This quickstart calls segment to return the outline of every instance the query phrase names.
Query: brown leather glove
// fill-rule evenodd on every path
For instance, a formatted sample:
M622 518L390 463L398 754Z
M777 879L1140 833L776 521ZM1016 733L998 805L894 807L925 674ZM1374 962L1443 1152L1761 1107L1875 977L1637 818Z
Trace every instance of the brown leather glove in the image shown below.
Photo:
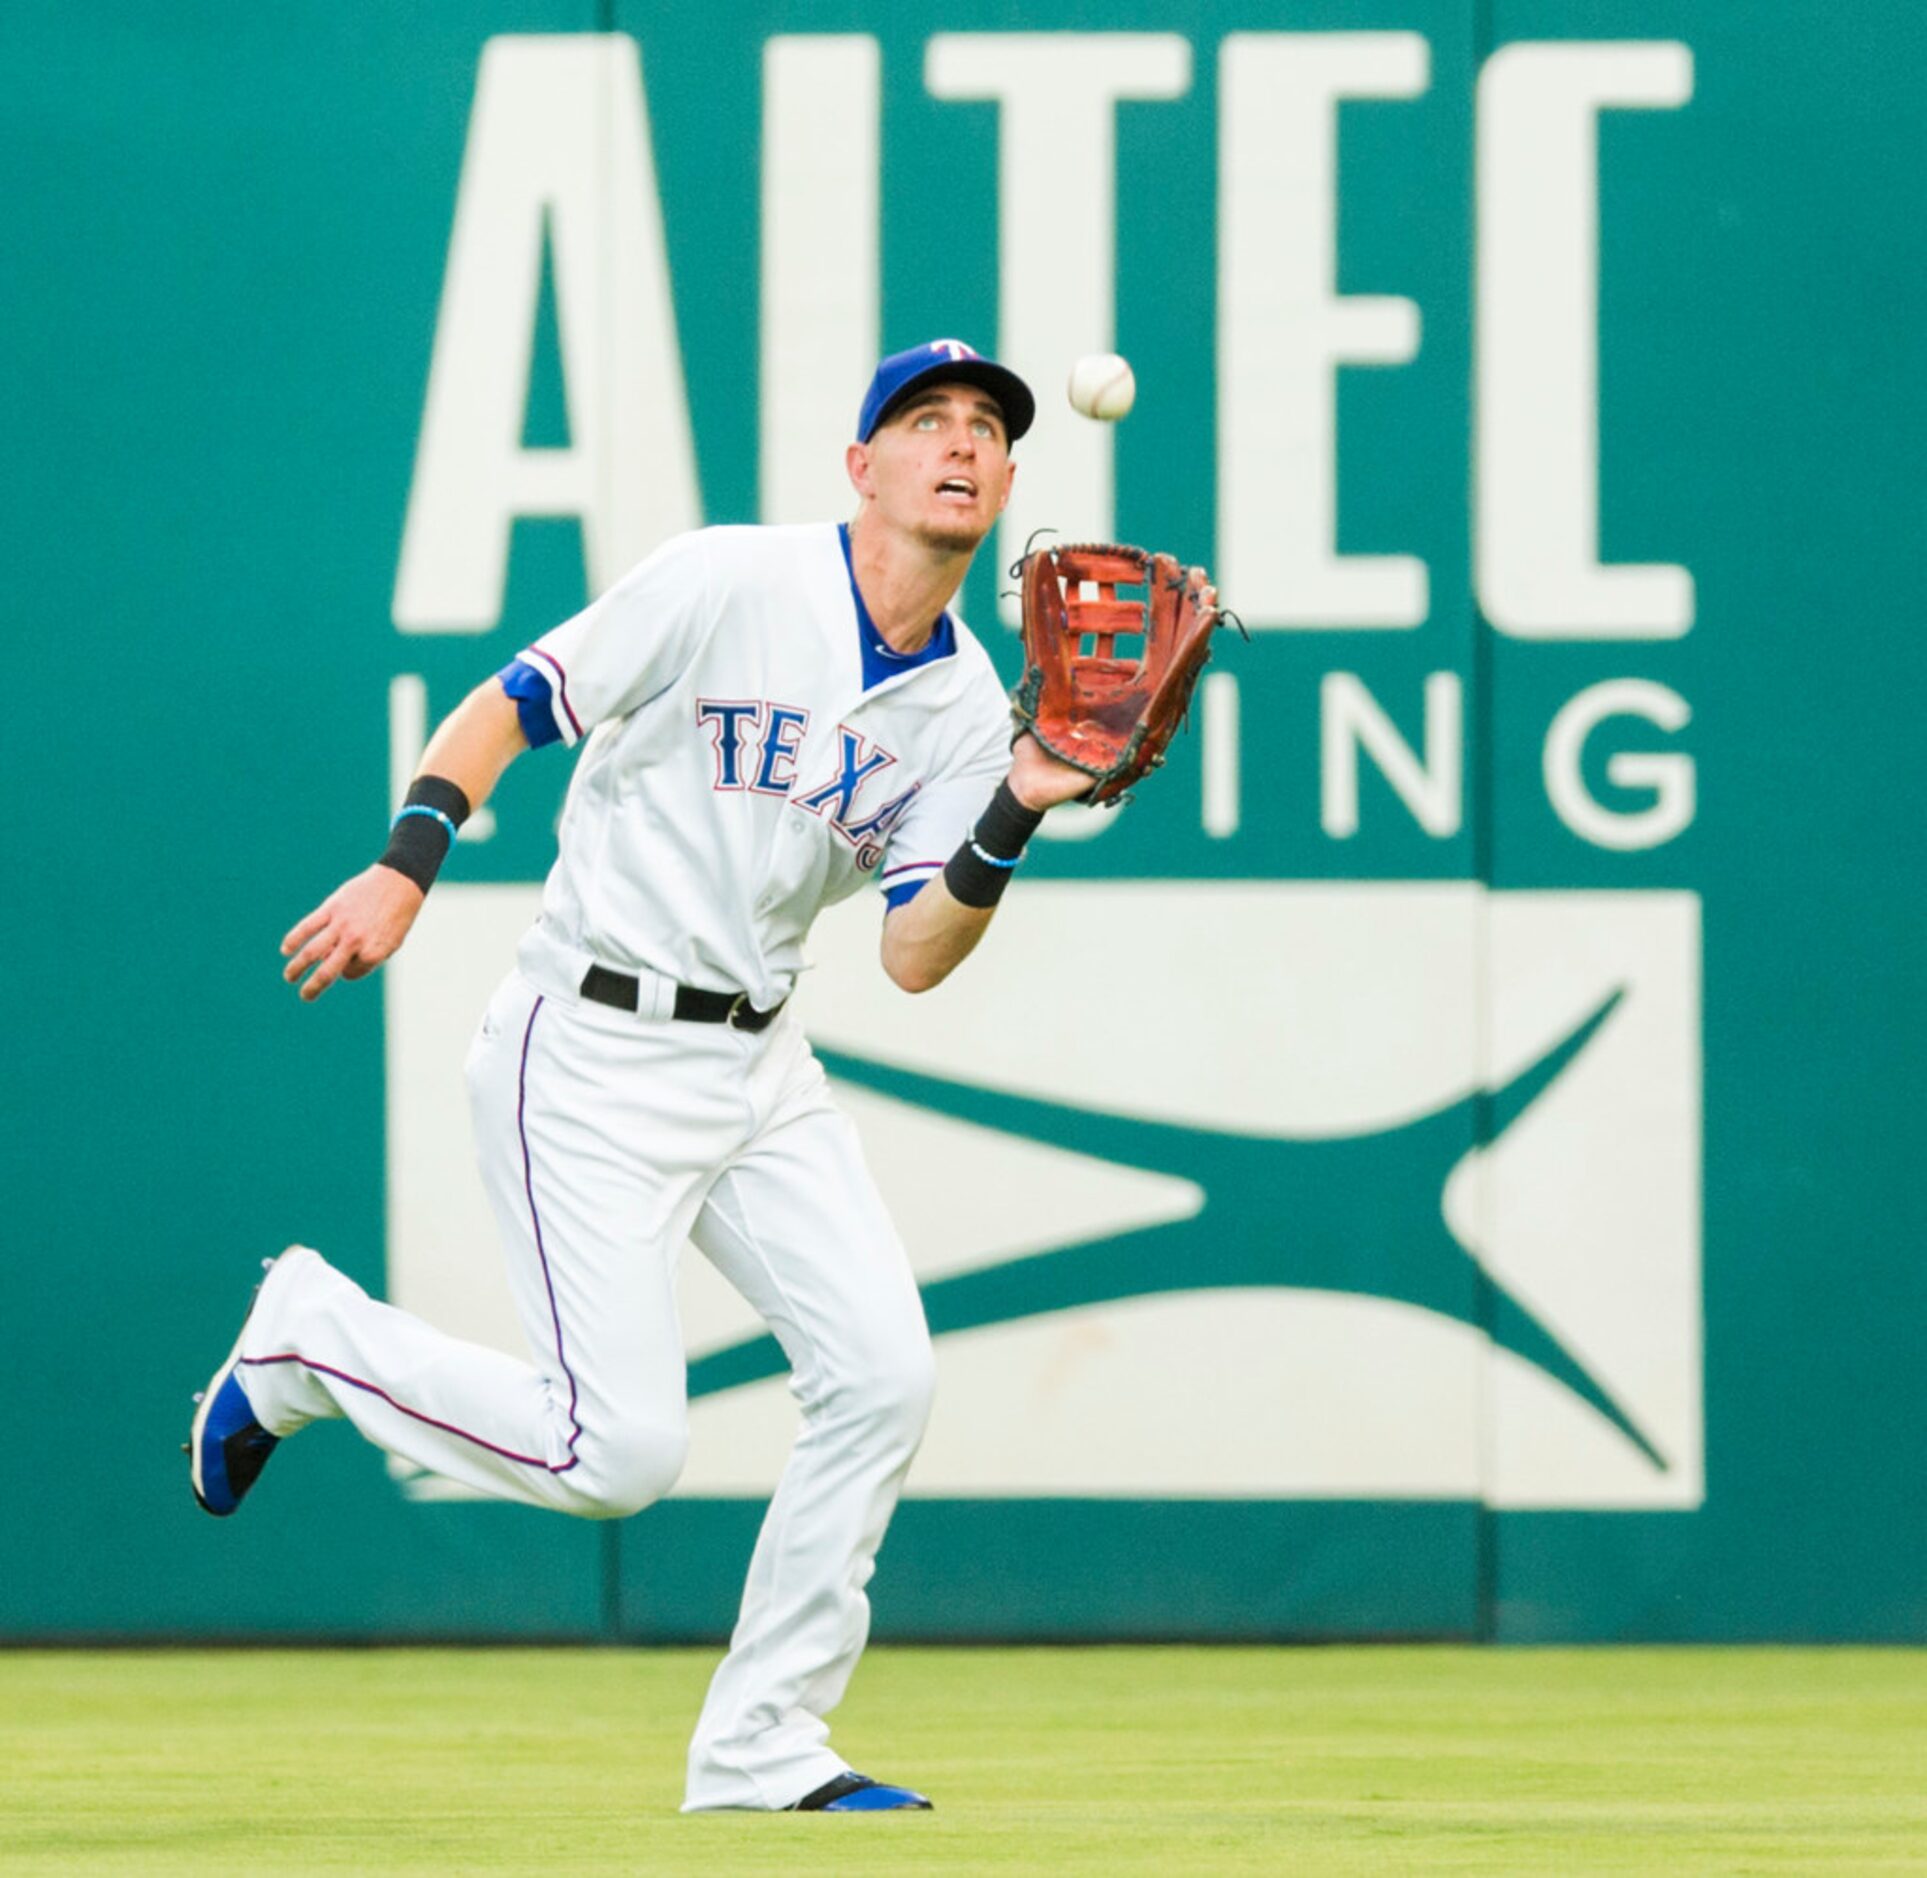
M1135 782L1164 761L1164 751L1184 719L1222 614L1205 570L1184 567L1171 555L1111 544L1073 544L1034 549L1021 564L1025 676L1012 695L1013 716L1051 755L1096 779L1086 802L1115 803ZM1117 641L1132 636L1142 641L1134 656L1118 656ZM1142 588L1142 597L1120 597L1120 588ZM1086 583L1095 583L1096 597L1083 597Z

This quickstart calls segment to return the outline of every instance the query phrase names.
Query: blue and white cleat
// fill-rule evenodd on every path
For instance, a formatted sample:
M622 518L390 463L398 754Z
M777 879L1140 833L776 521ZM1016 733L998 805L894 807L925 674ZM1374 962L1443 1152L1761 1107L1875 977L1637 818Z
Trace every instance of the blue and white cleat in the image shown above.
M904 1787L880 1783L862 1774L846 1770L795 1803L791 1810L837 1812L934 1810L932 1802L921 1794Z
M190 1462L190 1479L195 1498L205 1511L217 1517L231 1516L256 1481L278 1442L258 1421L237 1374L247 1318L231 1352L196 1399L197 1407L186 1449ZM248 1315L250 1319L262 1286L257 1285ZM276 1261L264 1261L264 1270L271 1272Z

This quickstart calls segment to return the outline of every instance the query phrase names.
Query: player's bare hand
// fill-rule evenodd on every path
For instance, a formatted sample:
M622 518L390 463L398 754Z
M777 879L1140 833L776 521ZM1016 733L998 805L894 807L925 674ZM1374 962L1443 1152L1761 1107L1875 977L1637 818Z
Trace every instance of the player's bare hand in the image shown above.
M1049 755L1030 733L1025 732L1015 740L1009 781L1012 792L1025 807L1041 811L1072 801L1088 793L1093 786L1092 776Z
M300 997L312 1003L339 978L362 978L398 950L426 898L421 888L394 869L377 863L347 881L285 936L279 949L288 960L283 975L288 984L300 983Z

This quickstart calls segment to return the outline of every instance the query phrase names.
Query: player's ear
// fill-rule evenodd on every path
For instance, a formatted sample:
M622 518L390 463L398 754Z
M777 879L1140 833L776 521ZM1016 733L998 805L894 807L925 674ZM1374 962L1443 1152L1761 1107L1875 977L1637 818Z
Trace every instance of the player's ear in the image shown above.
M998 507L1000 513L1007 507L1011 494L1017 467L1015 462L1007 459L1005 467L1004 486Z
M853 441L846 449L846 472L853 487L861 496L868 497L874 494L874 480L871 465L871 454L867 445Z

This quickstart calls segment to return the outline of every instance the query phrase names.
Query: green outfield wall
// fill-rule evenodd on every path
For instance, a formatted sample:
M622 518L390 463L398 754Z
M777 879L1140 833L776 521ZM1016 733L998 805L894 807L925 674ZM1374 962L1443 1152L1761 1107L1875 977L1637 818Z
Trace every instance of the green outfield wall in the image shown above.
M1007 528L971 573L963 609L1011 675L1001 575L1033 527L1153 543L1210 565L1251 636L1224 644L1171 763L1124 813L1055 815L983 953L937 994L907 1000L875 966L876 896L824 919L801 1004L916 1262L940 1356L939 1408L872 1589L879 1636L1927 1639L1922 712L1927 401L1927 21L1901 0L1371 0L1003 5L27 5L0 8L4 533L7 1096L0 1637L716 1637L725 1631L792 1412L761 1328L691 1251L683 1272L693 1455L675 1499L614 1527L461 1500L331 1428L294 1443L238 1520L216 1526L191 1504L177 1445L264 1255L295 1239L452 1330L515 1345L460 1093L462 1052L547 868L568 754L530 756L466 836L396 966L303 1008L278 979L280 933L372 852L428 727L488 672L679 528L847 513L840 454L877 353L949 334L995 350L1041 390ZM1115 430L1073 416L1059 390L1075 355L1115 347L1137 367L1139 408Z

